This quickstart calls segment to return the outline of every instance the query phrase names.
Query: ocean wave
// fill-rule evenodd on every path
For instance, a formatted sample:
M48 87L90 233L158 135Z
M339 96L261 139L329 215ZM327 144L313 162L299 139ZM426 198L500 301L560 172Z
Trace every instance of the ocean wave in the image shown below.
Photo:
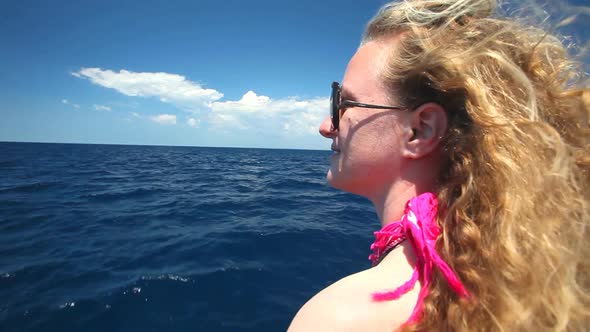
M87 199L91 201L96 201L105 202L119 200L130 200L138 198L152 196L154 195L168 192L169 191L164 189L158 188L134 188L126 190L118 191L110 191L99 193L92 193L81 195L81 198Z
M60 181L44 181L40 182L36 182L23 184L19 184L10 186L4 188L0 188L0 193L32 193L41 191L45 190L49 190L54 188L63 186L64 183Z

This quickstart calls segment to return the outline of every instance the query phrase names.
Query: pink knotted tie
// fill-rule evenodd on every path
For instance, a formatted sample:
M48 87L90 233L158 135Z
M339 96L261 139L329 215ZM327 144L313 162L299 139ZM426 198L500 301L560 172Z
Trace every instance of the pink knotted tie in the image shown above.
M416 323L421 315L423 302L428 293L430 284L432 280L434 266L437 266L447 280L451 288L462 297L468 297L469 294L452 270L437 253L435 247L436 240L441 232L436 222L438 203L436 196L431 193L424 193L407 202L402 220L386 225L381 231L375 232L376 240L371 247L373 254L369 257L375 265L389 249L396 246L407 238L411 242L416 258L416 264L411 279L392 291L374 293L372 298L376 301L385 301L398 299L413 288L418 280L422 280L422 285L417 302L407 324Z

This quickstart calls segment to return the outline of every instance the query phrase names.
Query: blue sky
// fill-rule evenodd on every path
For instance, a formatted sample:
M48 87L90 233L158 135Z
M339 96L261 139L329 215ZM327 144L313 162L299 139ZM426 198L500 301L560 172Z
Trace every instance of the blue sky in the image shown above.
M219 1L131 1L0 1L0 115L0 141L216 146L318 149L329 149L329 143L317 134L318 123L327 115L330 82L341 79L348 60L358 46L364 25L386 1L375 0Z

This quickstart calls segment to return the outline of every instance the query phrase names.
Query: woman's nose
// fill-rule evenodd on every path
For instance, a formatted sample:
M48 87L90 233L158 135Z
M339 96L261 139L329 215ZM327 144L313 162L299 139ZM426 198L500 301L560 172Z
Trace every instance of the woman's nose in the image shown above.
M328 116L321 124L319 130L320 134L325 137L328 138L332 138L336 136L336 130L333 129L331 118Z

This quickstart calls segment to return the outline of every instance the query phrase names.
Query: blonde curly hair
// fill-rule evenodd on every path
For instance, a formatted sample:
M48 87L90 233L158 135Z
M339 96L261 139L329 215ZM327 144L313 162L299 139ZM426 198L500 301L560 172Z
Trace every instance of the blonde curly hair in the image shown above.
M581 64L574 61L558 37L507 16L501 17L496 0L408 0L387 5L368 23L363 42L395 35L402 36L382 69L382 81L405 106L411 107L433 101L446 107L450 123L443 146L446 165L439 178L438 193L442 211L438 222L443 232L437 243L438 252L452 267L473 296L467 300L461 299L449 289L444 278L437 274L424 304L423 317L417 325L402 327L408 331L588 331L590 327L590 250L589 245L590 203L590 94Z

